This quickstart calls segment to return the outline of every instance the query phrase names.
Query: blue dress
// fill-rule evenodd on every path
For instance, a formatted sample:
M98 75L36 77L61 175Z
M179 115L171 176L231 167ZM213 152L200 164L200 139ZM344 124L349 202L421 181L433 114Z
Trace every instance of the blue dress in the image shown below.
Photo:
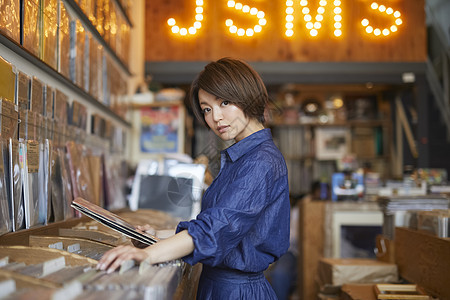
M202 210L195 220L180 223L176 231L187 230L193 239L195 247L194 252L182 259L190 264L203 263L203 269L198 288L197 299L276 299L276 295L262 273L273 262L286 252L289 246L289 226L290 210L287 168L283 157L273 142L270 129L263 129L249 136L221 152L221 170L205 193L202 202Z

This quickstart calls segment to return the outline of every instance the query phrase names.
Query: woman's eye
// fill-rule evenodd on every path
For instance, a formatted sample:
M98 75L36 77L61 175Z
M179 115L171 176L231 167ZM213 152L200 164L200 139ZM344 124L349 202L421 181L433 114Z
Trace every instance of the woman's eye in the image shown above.
M228 101L223 101L222 104L224 106L228 105L231 103Z
M204 114L210 112L210 108L206 108L202 109L202 111Z

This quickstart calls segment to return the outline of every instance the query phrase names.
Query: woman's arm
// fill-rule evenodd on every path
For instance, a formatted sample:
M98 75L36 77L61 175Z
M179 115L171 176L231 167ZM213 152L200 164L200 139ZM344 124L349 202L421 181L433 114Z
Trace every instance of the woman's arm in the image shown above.
M140 249L130 246L119 246L105 253L98 263L97 268L101 270L106 270L110 273L117 269L125 260L134 260L138 262L141 262L147 259L151 264L160 263L181 258L193 252L194 248L194 243L192 238L189 234L187 230L184 230L171 237L161 241L144 249Z

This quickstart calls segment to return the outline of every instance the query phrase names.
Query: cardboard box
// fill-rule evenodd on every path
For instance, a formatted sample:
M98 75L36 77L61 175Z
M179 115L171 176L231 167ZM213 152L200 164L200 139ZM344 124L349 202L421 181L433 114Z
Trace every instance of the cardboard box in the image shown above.
M333 258L324 258L319 261L318 277L320 286L331 285L338 286L349 283L381 283L398 282L398 272L396 264L382 262L372 259L348 258L349 259Z

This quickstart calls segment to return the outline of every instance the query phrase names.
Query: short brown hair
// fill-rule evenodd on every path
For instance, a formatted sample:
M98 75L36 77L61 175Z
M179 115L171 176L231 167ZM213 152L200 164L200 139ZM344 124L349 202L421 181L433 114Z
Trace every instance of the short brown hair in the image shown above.
M198 75L191 85L190 96L192 106L195 116L207 126L199 102L198 92L201 89L215 96L220 99L228 101L242 109L245 116L249 118L258 120L260 123L264 123L264 111L269 99L266 88L259 74L248 64L241 60L229 58L222 58L217 61L209 63Z

